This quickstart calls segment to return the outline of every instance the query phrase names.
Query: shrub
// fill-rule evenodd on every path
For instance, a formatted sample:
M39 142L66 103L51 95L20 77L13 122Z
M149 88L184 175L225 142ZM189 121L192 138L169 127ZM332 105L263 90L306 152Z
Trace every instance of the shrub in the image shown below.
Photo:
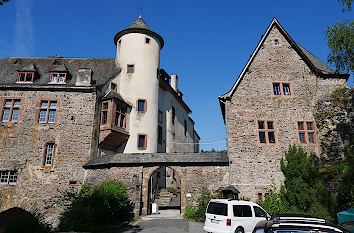
M92 231L94 232L106 228L110 225L115 225L133 219L134 215L133 210L133 206L130 201L127 194L126 189L123 183L114 180L110 180L103 183L94 189L92 191L89 186L83 186L81 190L67 211L62 214L59 229L62 231Z
M191 219L192 219L198 222L204 222L205 220L205 215L207 206L211 198L211 194L207 187L204 187L202 190L201 195L198 199L198 203L197 206L195 206L187 205L186 208L184 216L184 218Z

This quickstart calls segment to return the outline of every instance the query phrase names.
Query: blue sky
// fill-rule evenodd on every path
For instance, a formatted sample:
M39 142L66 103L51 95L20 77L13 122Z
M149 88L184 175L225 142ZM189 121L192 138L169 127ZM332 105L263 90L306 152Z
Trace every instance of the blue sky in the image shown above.
M142 16L152 30L161 35L165 41L165 46L161 52L161 65L169 74L176 73L179 77L179 88L184 94L183 98L191 108L193 112L191 116L196 122L195 127L203 142L225 141L225 129L217 97L229 91L274 16L294 40L324 62L329 52L324 36L324 32L327 26L344 19L353 19L353 12L342 12L337 0L303 0L289 1L279 0L267 1L261 0L247 1L225 0L214 1L188 0L171 1L165 0L132 0L126 1L116 0L106 1L88 0L11 0L0 8L1 31L0 36L0 58L9 57L44 57L58 55L65 57L96 57L111 58L115 57L116 49L112 39L116 33L128 27L139 15L139 9L142 5ZM200 148L209 149L213 148L221 150L225 148L225 143L202 144ZM353 87L352 77L348 84Z

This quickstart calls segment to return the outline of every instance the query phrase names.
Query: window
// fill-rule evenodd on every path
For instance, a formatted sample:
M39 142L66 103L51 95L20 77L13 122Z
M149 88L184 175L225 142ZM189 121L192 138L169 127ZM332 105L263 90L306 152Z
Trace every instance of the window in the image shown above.
M66 82L66 78L67 74L65 73L51 73L50 75L50 79L49 83L54 84L65 84Z
M146 106L147 108L146 100L142 99L139 99L137 102L137 111L140 112L146 112Z
M149 44L150 42L150 38L145 38L145 43Z
M134 73L134 65L130 64L128 64L127 67L127 73Z
M237 217L252 217L252 211L250 206L246 205L234 205L233 208L234 216Z
M258 126L259 142L262 144L270 143L273 144L275 143L275 135L274 122L272 121L268 121L258 120Z
M299 138L299 142L302 144L314 144L315 142L314 130L314 126L312 121L306 122L302 121L298 121L297 124ZM305 127L306 125L306 129Z
M116 92L117 90L117 84L113 83L111 83L111 90Z
M226 216L228 215L227 211L228 205L224 203L210 202L208 206L207 213L212 214Z
M274 42L275 45L278 45L279 44L279 40L277 39L275 39Z
M127 106L121 103L117 103L116 106L115 122L115 126L116 126L120 128L125 129L126 127L126 120Z
M162 124L163 119L163 115L162 111L159 110L158 113L158 123Z
M255 217L266 217L267 215L260 207L254 206L253 209L254 207Z
M34 72L18 72L18 75L17 82L28 82L32 83L34 78Z
M5 99L5 101L2 113L2 121L5 122L10 122L8 121L14 122L18 122L20 113L21 101L20 99Z
M175 118L176 116L175 109L176 108L172 107L172 124L175 125Z
M109 106L108 102L103 102L102 107L101 123L104 124L108 123L107 122L108 116L108 104Z
M158 143L161 144L162 144L163 139L162 138L162 128L159 124L158 129Z
M184 120L184 133L186 137L187 135L187 122L188 121Z
M18 172L16 171L0 171L0 184L8 184L13 185L17 183Z
M291 95L290 84L288 83L273 83L273 94L276 95Z
M50 101L44 100L46 101L41 101L40 112L39 119L39 123L54 123L56 119L57 103L57 101Z
M138 134L138 149L146 149L147 143L147 136L142 134Z
M44 166L52 166L53 162L54 152L55 144L53 143L50 143L46 144L46 149L44 162Z
M261 201L262 201L262 193L258 193L258 200Z

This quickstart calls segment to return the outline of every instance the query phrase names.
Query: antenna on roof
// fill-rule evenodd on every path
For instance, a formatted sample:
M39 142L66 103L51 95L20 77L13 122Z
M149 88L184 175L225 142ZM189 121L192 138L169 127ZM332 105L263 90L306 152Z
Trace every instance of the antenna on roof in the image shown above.
M140 11L139 18L142 18L142 7L140 7Z

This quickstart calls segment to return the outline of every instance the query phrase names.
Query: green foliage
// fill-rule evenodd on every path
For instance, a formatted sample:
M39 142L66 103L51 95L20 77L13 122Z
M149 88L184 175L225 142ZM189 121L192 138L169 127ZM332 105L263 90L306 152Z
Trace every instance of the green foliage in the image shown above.
M40 222L38 218L32 215L23 215L25 216L20 216L16 217L9 222L6 228L5 233L47 233L51 232L51 231L50 227Z
M10 1L8 0L0 0L0 6Z
M275 188L274 181L271 188L267 190L268 194L265 199L261 204L270 214L281 214L288 213L307 214L315 217L329 219L335 219L335 212L337 204L335 195L326 190L320 175L318 167L313 159L313 153L309 156L301 147L297 148L295 145L289 147L289 149L285 154L285 160L281 158L281 170L285 178L284 183L281 187L279 194Z
M325 32L325 36L328 41L328 44L330 49L330 53L328 56L328 62L335 65L335 66L338 71L353 72L354 68L354 60L353 56L354 50L354 22L348 20L344 21L338 22L334 25L327 27Z
M204 222L205 220L205 214L207 206L211 198L211 194L207 187L204 187L202 190L201 195L198 199L198 203L197 206L186 205L186 209L184 214L184 218L191 219L192 219L198 222Z
M280 194L281 193L277 192L275 182L273 177L272 179L272 184L270 188L265 188L265 191L266 193L264 201L263 201L259 203L268 213L272 215L279 214L284 214L288 212L288 208L282 202L280 198Z
M290 146L288 152L285 153L286 163L283 158L281 161L281 170L285 178L284 184L281 188L280 193L281 202L285 204L290 212L308 214L312 216L328 219L331 219L331 214L334 218L336 205L336 199L334 195L326 190L320 175L318 167L313 159L314 155L312 153L309 157L306 152L300 147L298 148L295 146Z
M134 215L133 211L133 207L128 197L124 184L115 180L111 180L103 183L92 190L89 186L84 185L79 193L72 203L70 207L61 217L59 228L62 231L88 231L97 232L111 225L115 225L133 219Z
M343 6L343 10L342 8L343 11L347 10L351 10L352 0L338 0L339 3L341 3L339 4Z

